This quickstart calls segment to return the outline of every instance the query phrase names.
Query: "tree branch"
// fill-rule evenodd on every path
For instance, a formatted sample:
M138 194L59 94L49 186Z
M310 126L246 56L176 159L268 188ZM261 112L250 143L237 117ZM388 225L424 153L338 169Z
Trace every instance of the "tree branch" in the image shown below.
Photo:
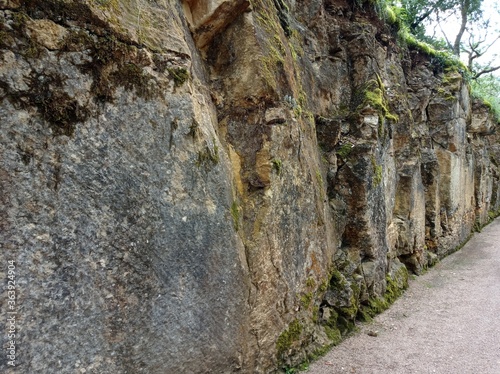
M478 73L476 73L472 79L476 80L481 76L485 74L487 74L496 71L500 69L500 66L496 66L496 67L489 68L481 71Z
M452 49L453 47L442 27L439 16L437 16L437 23L442 33L449 48Z

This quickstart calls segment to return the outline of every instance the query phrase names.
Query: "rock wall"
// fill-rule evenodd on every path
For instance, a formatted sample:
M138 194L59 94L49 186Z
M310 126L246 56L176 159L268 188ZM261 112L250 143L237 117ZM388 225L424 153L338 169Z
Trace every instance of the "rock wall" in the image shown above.
M459 71L398 40L395 27L384 23L369 3L353 5L343 0L317 1L249 0L179 1L53 0L22 2L0 1L1 231L3 257L16 263L17 353L15 369L2 356L0 369L18 373L267 373L283 370L323 353L352 328L356 319L366 319L387 307L406 287L408 272L418 273L455 249L500 211L499 169L500 151L494 118L485 104L471 100L467 84ZM0 304L3 317L7 315L7 303ZM6 280L6 265L0 271Z

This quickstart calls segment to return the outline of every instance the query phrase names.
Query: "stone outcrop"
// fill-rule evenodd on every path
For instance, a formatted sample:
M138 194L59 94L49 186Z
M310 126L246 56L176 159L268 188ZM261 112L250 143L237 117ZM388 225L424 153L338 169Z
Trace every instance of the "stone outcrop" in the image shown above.
M409 271L417 274L458 247L500 211L500 149L495 120L486 104L472 100L460 71L397 39L396 30L382 20L368 2L327 1L243 0L186 1L47 0L25 2L0 0L0 133L2 206L0 220L2 257L16 263L18 327L18 373L271 373L295 366L324 352L352 328L356 319L366 319L387 307L405 288ZM1 371L8 370L7 361L1 360Z

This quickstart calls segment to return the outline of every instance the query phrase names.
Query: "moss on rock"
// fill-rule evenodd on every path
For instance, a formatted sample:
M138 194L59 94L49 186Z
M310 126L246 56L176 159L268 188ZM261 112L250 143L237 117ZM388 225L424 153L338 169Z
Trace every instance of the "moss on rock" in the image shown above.
M276 345L277 355L280 359L284 353L291 347L294 342L299 340L303 329L303 325L296 319L291 322L286 330L281 333L277 340Z
M351 152L353 147L354 146L350 143L344 143L346 144L342 144L336 151L336 154L345 161Z
M385 88L382 81L380 76L377 75L376 79L372 79L367 82L362 89L361 98L361 103L358 105L357 110L361 110L367 106L369 106L378 111L383 118L393 121L398 121L398 116L392 113L389 108L389 102L386 96L385 92Z
M408 272L405 266L401 266L392 276L389 273L386 277L386 281L387 285L385 293L382 297L375 297L370 299L367 304L361 306L358 316L359 320L369 321L371 318L387 309L404 291L408 286Z

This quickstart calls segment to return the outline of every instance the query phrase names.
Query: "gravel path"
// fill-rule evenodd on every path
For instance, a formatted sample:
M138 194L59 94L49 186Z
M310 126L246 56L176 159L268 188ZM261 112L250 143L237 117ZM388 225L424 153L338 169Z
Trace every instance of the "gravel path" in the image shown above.
M500 374L500 219L498 219L475 235L461 250L445 258L427 273L410 281L409 289L387 311L376 317L372 323L361 325L359 331L309 367L307 374L333 374L348 373L369 374L373 373L394 374L426 373L451 374Z

